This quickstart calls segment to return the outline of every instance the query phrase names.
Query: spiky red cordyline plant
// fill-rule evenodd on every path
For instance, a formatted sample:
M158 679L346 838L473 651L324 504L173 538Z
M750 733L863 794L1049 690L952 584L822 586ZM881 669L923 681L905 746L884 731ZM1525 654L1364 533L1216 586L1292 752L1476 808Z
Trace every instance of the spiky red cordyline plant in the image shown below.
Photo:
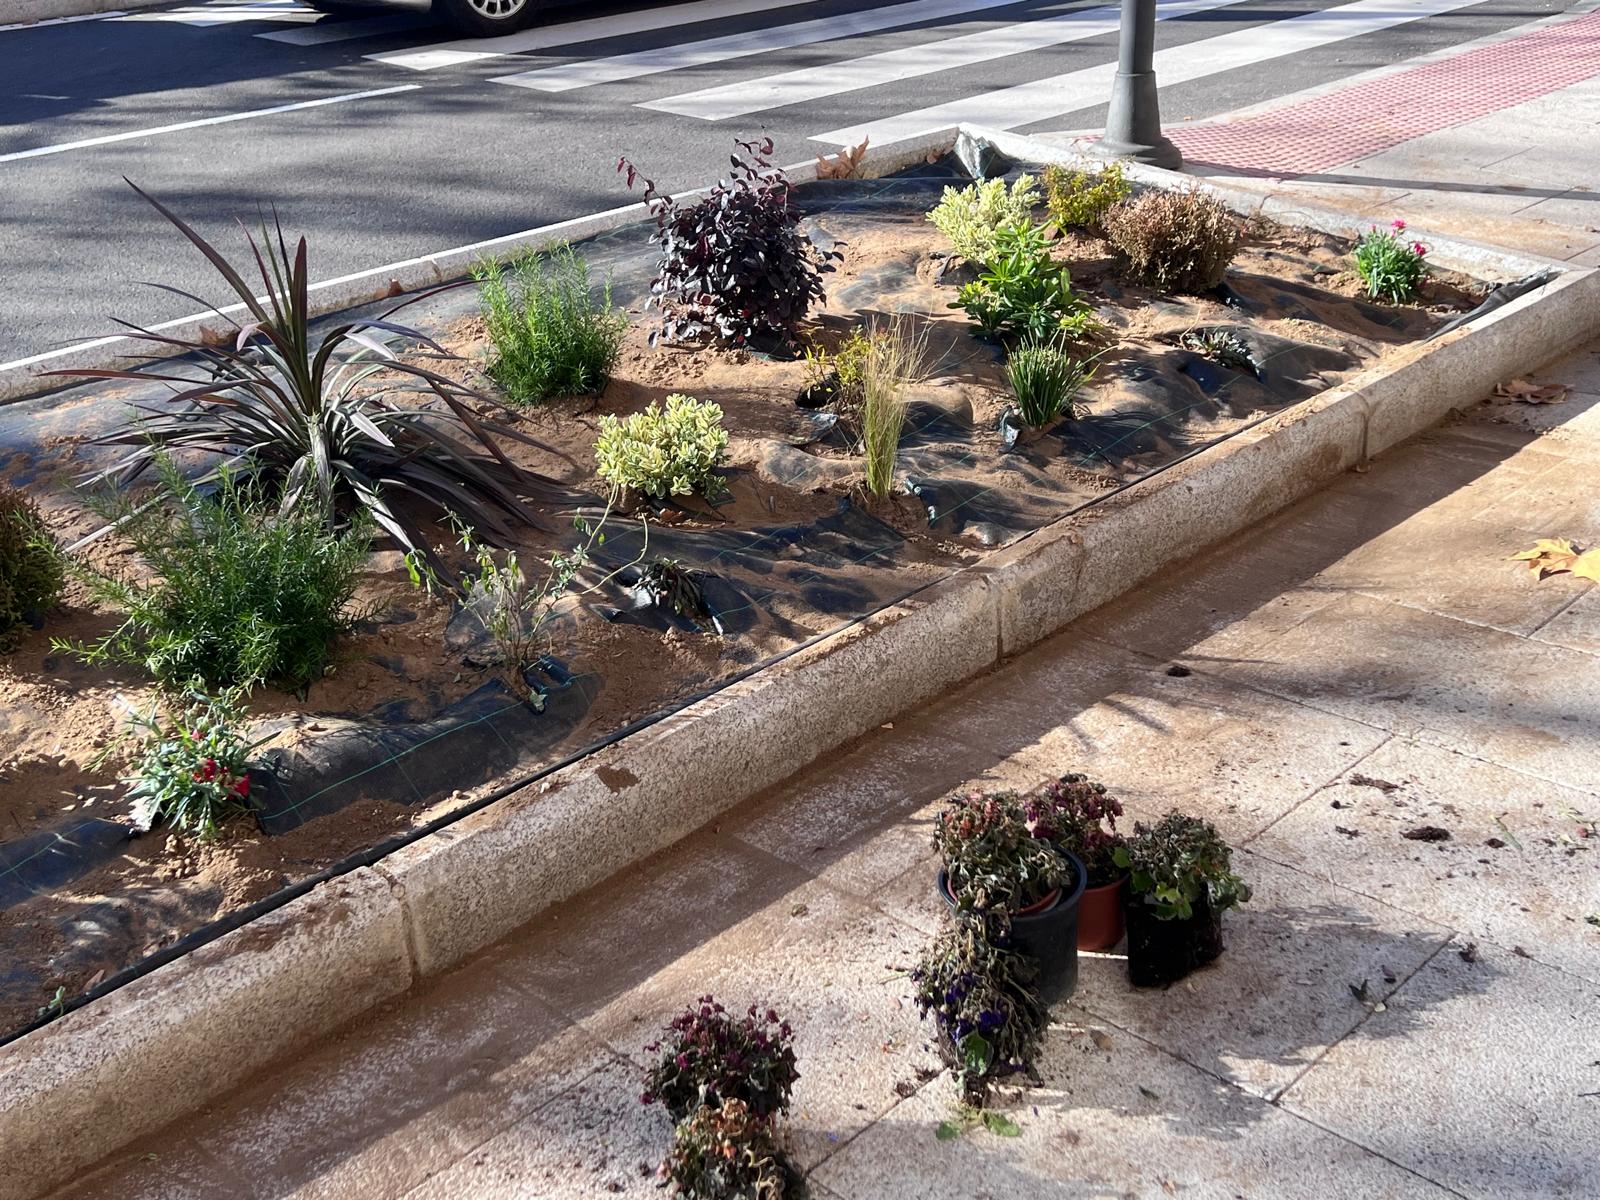
M86 378L163 382L175 393L164 405L135 404L141 416L133 427L96 439L96 443L134 446L118 463L85 479L86 484L127 484L151 466L162 452L179 449L217 453L235 461L241 471L280 483L285 510L313 490L334 513L356 504L401 545L443 568L418 525L396 502L395 493L410 494L478 529L509 538L507 518L537 523L524 498L564 504L574 498L554 480L514 465L495 440L508 438L556 451L478 412L483 404L505 409L490 397L419 362L401 360L371 333L378 330L415 342L436 362L458 358L419 331L387 319L401 308L435 293L421 293L375 317L338 325L311 341L307 241L302 235L292 255L275 212L271 232L263 221L260 241L244 231L262 281L262 297L221 253L161 202L126 181L204 254L244 305L243 323L185 291L157 285L211 309L238 330L230 344L167 336L121 320L130 337L158 348L130 369L62 370L50 374ZM435 396L443 408L399 407L384 398L386 389ZM405 385L360 387L381 371L405 381ZM204 378L186 372L181 355L208 373Z

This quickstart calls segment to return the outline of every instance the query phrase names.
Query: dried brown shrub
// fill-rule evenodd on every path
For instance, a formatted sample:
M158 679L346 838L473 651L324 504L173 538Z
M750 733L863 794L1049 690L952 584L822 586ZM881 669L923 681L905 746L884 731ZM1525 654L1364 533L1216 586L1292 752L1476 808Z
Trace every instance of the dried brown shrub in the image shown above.
M1233 217L1219 200L1197 189L1182 191L1150 191L1113 207L1103 220L1106 238L1125 260L1130 274L1139 280L1167 292L1202 292L1218 286L1239 245L1239 229Z

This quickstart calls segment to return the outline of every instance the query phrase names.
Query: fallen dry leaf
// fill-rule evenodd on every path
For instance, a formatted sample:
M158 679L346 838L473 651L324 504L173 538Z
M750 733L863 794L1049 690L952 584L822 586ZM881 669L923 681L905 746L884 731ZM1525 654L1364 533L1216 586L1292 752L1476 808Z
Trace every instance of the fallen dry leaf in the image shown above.
M1512 561L1524 561L1542 579L1553 574L1570 573L1577 577L1600 582L1600 546L1583 551L1567 538L1542 538L1532 547L1512 556Z
M1518 402L1532 404L1544 404L1557 403L1565 400L1571 390L1569 386L1562 384L1539 385L1528 379L1518 378L1506 383L1497 384L1494 389L1494 400L1501 402Z
M854 177L864 157L870 138L865 138L858 145L842 150L832 157L819 156L817 160L817 179L845 179Z

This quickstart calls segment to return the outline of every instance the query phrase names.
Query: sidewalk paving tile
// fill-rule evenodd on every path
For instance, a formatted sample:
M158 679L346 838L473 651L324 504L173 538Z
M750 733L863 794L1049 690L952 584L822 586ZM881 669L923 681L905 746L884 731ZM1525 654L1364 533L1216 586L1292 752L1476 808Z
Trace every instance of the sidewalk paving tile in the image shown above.
M1075 1004L1198 1067L1270 1100L1368 1016L1368 1009L1350 990L1366 979L1374 999L1383 1000L1394 988L1384 978L1406 979L1450 937L1450 930L1333 884L1321 875L1290 870L1248 852L1237 852L1233 866L1254 889L1252 900L1224 915L1225 953L1219 961L1167 989L1134 989L1128 984L1125 958L1110 955L1082 962Z
M953 1086L948 1076L937 1077L832 1157L815 1174L816 1180L845 1200L1092 1200L1176 1196L1201 1200L1233 1200L1241 1196L1289 1200L1327 1200L1334 1195L1372 1200L1445 1200L1448 1192L1135 1039L1067 1010L1074 1027L1052 1030L1042 1057L1044 1085L996 1105L1019 1123L1020 1135L1012 1139L977 1130L943 1143L934 1136L939 1125L954 1115Z
M1272 643L1259 661L1228 664L1222 671L1229 678L1357 720L1560 782L1591 777L1600 751L1600 660L1544 643L1362 596L1347 596L1316 613Z
M1600 816L1600 795L1525 776L1445 749L1397 738L1248 844L1253 853L1309 872L1326 873L1348 888L1415 915L1450 926L1469 939L1484 939L1600 983L1600 929L1585 922L1587 914L1600 911L1600 837L1583 835ZM1405 838L1404 833L1428 828L1445 830L1449 839L1432 842Z
M1592 586L1580 595L1569 607L1554 617L1533 636L1539 641L1600 656L1600 589Z
M1476 1200L1586 1200L1600 1194L1600 1159L1595 1153L1600 1065L1600 997L1594 984L1494 947L1480 946L1472 963L1452 948L1439 954L1356 1033L1336 1047L1283 1097L1282 1106ZM1395 1027L1410 1030L1404 1037L1390 1035Z
M616 1059L567 1092L457 1161L454 1165L404 1194L406 1200L525 1200L591 1200L595 1197L615 1195L643 1199L661 1197L655 1170L670 1141L671 1121L659 1107L646 1107L639 1103L637 1072L633 1065Z

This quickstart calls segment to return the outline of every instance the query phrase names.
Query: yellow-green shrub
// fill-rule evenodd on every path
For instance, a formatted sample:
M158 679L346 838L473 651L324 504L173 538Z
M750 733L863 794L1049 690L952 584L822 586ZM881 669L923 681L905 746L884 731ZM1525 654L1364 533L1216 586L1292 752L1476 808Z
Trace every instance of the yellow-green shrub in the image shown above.
M1044 179L1048 211L1059 229L1097 227L1105 214L1113 205L1128 198L1133 190L1120 163L1111 162L1096 173L1052 164L1046 168Z
M595 449L599 476L612 484L654 499L715 491L717 480L715 470L724 457L728 443L720 406L679 393L667 396L664 408L652 401L644 411L620 419L612 415L602 416Z
M927 214L929 219L951 242L958 254L974 262L987 263L993 253L996 230L1005 225L1031 221L1032 207L1040 200L1035 181L1031 176L1023 175L1010 185L998 178L960 188L946 187L939 203Z

